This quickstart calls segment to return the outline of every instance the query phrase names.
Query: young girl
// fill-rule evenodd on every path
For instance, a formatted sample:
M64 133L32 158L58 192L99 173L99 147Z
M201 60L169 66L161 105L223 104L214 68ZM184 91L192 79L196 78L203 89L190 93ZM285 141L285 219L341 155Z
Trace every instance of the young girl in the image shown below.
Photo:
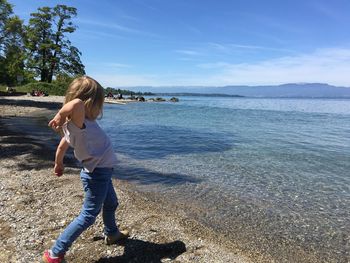
M69 146L74 147L74 155L82 164L83 168L80 175L85 195L84 201L81 213L68 226L58 238L52 248L44 252L43 259L44 263L57 263L64 262L64 256L66 252L72 244L84 230L94 223L95 219L102 209L102 214L104 225L105 242L109 245L118 241L128 236L128 232L119 230L115 221L115 211L118 205L118 201L113 187L111 178L116 159L110 140L96 122L97 117L101 115L104 99L104 91L101 85L96 81L89 77L85 76L76 79L69 85L65 98L64 106L58 112L48 125L57 131L63 130L64 135L57 148L55 159L54 172L57 176L61 176L64 170L63 159L65 153Z

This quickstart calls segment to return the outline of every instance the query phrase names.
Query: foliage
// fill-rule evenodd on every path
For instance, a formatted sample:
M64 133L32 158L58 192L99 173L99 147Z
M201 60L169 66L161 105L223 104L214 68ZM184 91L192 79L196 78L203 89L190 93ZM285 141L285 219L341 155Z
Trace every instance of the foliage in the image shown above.
M32 13L28 25L23 25L23 21L17 16L13 14L13 9L11 4L6 0L0 0L0 83L10 86L14 86L20 84L24 84L35 81L35 78L39 78L42 82L55 83L52 87L38 84L42 89L49 89L51 94L63 94L61 87L66 88L72 77L85 74L83 65L80 59L81 53L68 39L67 35L74 32L76 28L72 22L72 20L77 14L76 8L63 5L58 5L54 7L44 7L38 8L36 12ZM58 87L57 92L50 90L54 87Z
M73 75L85 74L84 67L80 59L81 53L77 48L73 46L67 37L67 34L73 33L76 29L71 20L77 15L76 8L63 5L58 5L53 8L47 7L38 8L37 13L32 13L29 21L29 25L26 28L26 46L29 52L27 64L28 68L33 69L37 76L40 76L40 80L51 83L55 75L60 74Z
M0 84L0 91L6 91L6 86Z
M31 13L28 25L24 25L22 20L17 16L13 14L12 5L6 0L0 0L0 83L6 86L15 86L19 84L26 84L23 86L17 86L15 90L26 92L30 92L33 90L40 90L51 95L64 95L67 88L70 83L74 78L85 74L84 66L81 61L81 52L68 40L68 35L76 31L76 27L71 20L77 16L77 8L59 4L54 7L40 7L33 13ZM109 87L105 91L106 93L129 95L154 95L151 93L133 92L133 91L121 89L114 89ZM40 79L40 82L35 80Z
M140 92L136 92L128 90L120 89L121 88L116 89L109 87L108 86L105 90L105 94L106 94L110 93L113 94L132 95L130 96L135 95L141 95L139 96L143 95L147 96L148 95L154 95L153 93L147 92L144 93Z
M69 85L75 78L80 76L81 75L77 75L73 77L69 75L65 74L59 74L58 76L57 74L55 81L54 79L53 83L61 87L65 88L65 90L67 89Z
M17 76L22 76L24 80L31 78L30 74L25 73L24 65L25 55L23 39L24 37L23 25L23 21L19 19L19 17L13 15L12 6L5 0L0 0L0 83L4 83L10 86L17 84Z
M6 42L6 37L8 33L6 29L8 20L13 13L12 6L5 0L0 0L0 55L3 55L3 52L4 46Z
M65 93L67 89L68 85L67 87L65 83L57 83L37 82L33 82L22 86L18 87L17 86L16 91L20 91L29 93L33 91L33 90L40 91L44 92L45 94L52 95L57 95L61 96L66 94Z

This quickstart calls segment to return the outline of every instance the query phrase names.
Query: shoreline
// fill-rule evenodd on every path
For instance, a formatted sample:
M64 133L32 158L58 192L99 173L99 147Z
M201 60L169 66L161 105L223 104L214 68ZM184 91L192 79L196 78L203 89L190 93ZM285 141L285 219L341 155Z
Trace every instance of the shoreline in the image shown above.
M45 130L43 113L47 116L47 110L52 111L58 109L63 101L63 97L52 96L46 97L29 97L25 96L20 98L12 97L0 97L0 127L1 140L0 163L2 167L1 173L0 194L1 206L3 210L0 216L0 236L1 244L0 262L38 262L44 250L50 247L57 236L72 219L79 213L83 196L79 176L79 170L76 166L71 152L65 160L67 164L64 176L57 178L52 173L55 145L47 147L47 143L58 142L58 137L48 127L42 135L41 129ZM132 184L125 181L115 179L114 184L120 203L117 213L121 227L131 230L131 236L122 246L105 246L100 238L102 227L101 217L75 242L67 255L68 262L145 262L272 262L264 260L262 256L254 255L254 261L233 245L225 236L221 235L188 217L179 211L174 211L166 203L155 196L138 192ZM25 128L31 129L36 126L39 133L32 136ZM16 122L21 124L21 129L16 128Z
M16 102L30 101L44 103L63 103L65 97L63 96L49 95L51 96L33 96L29 95L9 96L4 96L0 95L0 99L5 100L10 100ZM141 101L129 99L113 99L105 97L104 103L109 104L114 104L125 105L129 103L139 102ZM147 100L143 102L155 102L157 101ZM163 100L164 102L167 100Z

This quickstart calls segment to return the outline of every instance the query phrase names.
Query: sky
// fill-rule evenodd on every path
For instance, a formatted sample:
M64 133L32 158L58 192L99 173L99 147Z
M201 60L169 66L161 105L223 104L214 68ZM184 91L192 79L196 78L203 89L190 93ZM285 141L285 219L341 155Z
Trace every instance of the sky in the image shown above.
M344 0L211 0L60 0L8 0L14 7L14 12L27 23L31 13L39 7L63 4L77 8L78 16L72 20L78 29L68 37L71 41L82 53L81 59L86 68L86 74L98 80L102 85L112 87L153 86L214 86L237 85L276 85L286 83L298 83L313 82L350 87L350 0Z

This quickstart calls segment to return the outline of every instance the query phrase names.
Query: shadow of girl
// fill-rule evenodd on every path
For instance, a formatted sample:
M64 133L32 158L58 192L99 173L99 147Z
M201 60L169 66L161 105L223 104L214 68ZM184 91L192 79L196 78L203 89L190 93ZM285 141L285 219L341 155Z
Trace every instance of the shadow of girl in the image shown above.
M167 258L174 259L186 251L186 247L184 243L178 240L169 243L159 244L154 243L135 239L128 239L121 244L125 246L123 255L106 258L99 259L96 263L116 263L127 262L157 263L161 263L161 259Z

